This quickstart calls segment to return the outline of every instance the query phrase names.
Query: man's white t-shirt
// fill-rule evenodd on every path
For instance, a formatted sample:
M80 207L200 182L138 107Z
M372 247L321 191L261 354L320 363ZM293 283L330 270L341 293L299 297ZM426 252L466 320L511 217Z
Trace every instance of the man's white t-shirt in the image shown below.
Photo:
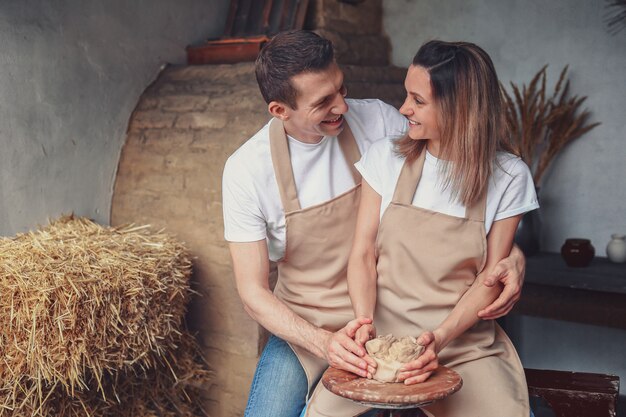
M488 233L493 222L530 211L539 208L532 176L528 167L520 158L508 153L499 152L492 176L489 180L485 220L486 233ZM397 154L394 149L395 138L387 138L372 145L356 165L363 178L382 197L380 212L381 218L392 199L405 158ZM452 199L449 187L444 189L439 164L448 163L427 152L421 177L412 204L418 207L457 217L465 217L465 206Z
M270 260L275 261L283 259L285 246L285 218L271 157L268 123L250 139L243 144L227 161L223 173L222 187L225 239L231 242L251 242L267 239ZM324 137L319 143L311 144L300 142L296 138L288 137L288 143L298 198L302 209L325 202L347 191L355 185L348 164L345 160L336 137ZM375 99L359 100L347 99L349 109L345 116L361 153L365 153L372 143L384 138L401 136L407 129L406 119L393 107Z

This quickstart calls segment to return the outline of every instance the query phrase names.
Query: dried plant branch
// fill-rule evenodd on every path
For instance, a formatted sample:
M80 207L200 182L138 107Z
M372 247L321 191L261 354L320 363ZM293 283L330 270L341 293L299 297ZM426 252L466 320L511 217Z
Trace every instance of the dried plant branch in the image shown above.
M608 30L610 34L614 35L621 31L626 25L626 0L612 0L607 2L606 6L605 6L609 13L605 20Z
M568 66L564 67L550 97L546 99L546 65L539 70L528 85L522 85L521 93L517 85L511 83L513 98L501 87L506 109L506 115L513 149L517 152L531 169L535 185L539 187L545 173L554 159L565 146L594 128L601 123L587 124L591 112L580 109L587 97L570 96L570 83L567 77Z

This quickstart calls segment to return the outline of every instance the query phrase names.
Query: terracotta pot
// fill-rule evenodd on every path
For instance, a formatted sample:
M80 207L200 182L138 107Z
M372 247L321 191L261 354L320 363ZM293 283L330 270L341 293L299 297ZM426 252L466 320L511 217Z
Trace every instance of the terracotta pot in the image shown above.
M572 239L567 239L561 249L561 254L567 265L571 267L585 267L589 265L595 254L595 250L589 239L570 238Z

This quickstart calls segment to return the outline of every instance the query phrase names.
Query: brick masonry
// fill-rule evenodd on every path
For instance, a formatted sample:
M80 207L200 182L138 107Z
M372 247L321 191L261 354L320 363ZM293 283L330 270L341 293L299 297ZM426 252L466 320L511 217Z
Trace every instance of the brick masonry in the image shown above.
M126 142L121 154L112 202L111 223L118 224L130 222L151 224L158 228L164 228L186 242L195 258L194 267L195 288L201 295L192 302L189 314L189 324L197 332L207 360L214 373L213 383L207 387L206 408L211 416L242 416L251 378L258 356L260 337L259 327L244 312L235 288L227 245L223 239L221 196L221 175L226 158L268 120L265 104L260 96L253 74L252 63L228 66L168 68L144 94L131 118Z

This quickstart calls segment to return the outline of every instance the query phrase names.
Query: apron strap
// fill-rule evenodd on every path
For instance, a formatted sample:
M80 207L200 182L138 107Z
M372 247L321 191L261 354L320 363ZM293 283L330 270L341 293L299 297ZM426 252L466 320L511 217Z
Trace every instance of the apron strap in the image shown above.
M347 122L344 117L345 126L342 131L338 136L339 144L345 159L349 167L354 180L357 185L361 183L361 175L354 165L354 164L360 160L361 156L357 143Z
M466 209L466 218L472 220L485 222L486 212L487 189L482 194L480 199L476 203L470 207Z
M401 170L393 196L392 201L397 203L411 205L418 185L421 178L426 152L425 146L416 160L411 162L405 161ZM478 221L484 221L486 213L486 202L487 192L485 191L479 200L472 206L466 209L465 218Z
M280 194L281 200L285 213L287 213L300 210L300 205L298 200L294 177L289 154L288 143L284 129L283 122L279 119L274 118L271 122L269 127L271 155Z
M269 128L271 155L280 194L281 200L285 213L299 211L301 207L297 196L297 192L290 157L287 138L285 132L283 122L279 119L274 118L271 122ZM357 143L348 124L344 119L345 124L344 128L338 137L340 147L356 184L360 184L361 180L361 176L354 166L361 156Z
M410 205L412 202L418 185L421 178L421 175L425 159L426 149L424 146L417 159L411 162L405 160L398 179L392 200L393 202Z

